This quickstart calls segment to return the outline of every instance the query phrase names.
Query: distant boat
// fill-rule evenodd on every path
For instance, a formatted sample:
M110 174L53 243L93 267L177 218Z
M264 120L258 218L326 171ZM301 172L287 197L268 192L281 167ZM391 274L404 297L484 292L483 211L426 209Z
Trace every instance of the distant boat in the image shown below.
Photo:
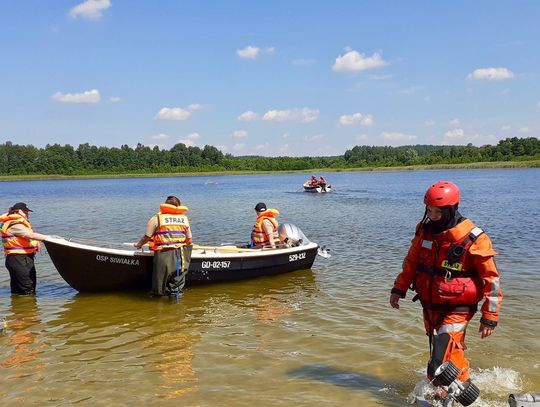
M319 184L313 185L310 180L307 180L303 185L304 190L305 192L316 193L327 193L332 191L332 186L329 184Z

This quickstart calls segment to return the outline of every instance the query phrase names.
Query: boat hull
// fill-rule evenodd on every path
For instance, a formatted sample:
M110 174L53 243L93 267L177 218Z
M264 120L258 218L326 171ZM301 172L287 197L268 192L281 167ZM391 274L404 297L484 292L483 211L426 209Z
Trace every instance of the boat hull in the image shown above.
M61 239L50 239L44 242L52 261L62 278L72 287L81 292L99 292L138 289L150 289L153 266L153 253L130 250L107 249L96 246L74 243ZM292 248L269 250L242 250L238 252L224 248L194 249L186 280L187 285L214 283L241 280L284 273L311 268L317 253L318 245L313 242L306 245Z
M313 186L305 185L305 183L303 187L305 192L316 193L326 193L331 192L332 188L330 185L327 185L327 186L323 188L322 186Z

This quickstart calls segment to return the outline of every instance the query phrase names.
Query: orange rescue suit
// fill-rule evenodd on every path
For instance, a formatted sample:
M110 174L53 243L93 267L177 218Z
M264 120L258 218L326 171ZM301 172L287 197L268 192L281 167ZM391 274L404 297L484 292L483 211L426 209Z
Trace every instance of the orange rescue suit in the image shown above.
M264 230L263 226L263 222L266 218L272 223L273 227L273 236L275 241L277 242L279 238L278 229L278 223L275 217L279 215L279 210L271 208L259 213L256 221L253 228L252 233L252 246L265 246L270 244L270 241Z
M6 213L0 216L0 223L3 223L1 230L1 235L4 248L4 252L6 255L13 254L32 254L38 251L40 247L40 242L38 241L14 235L8 232L9 228L16 224L22 224L33 233L29 220L17 213Z
M188 232L190 228L189 222L187 217L185 214L189 209L185 206L178 206L167 204L160 204L160 212L156 214L157 220L157 227L152 237L152 241L150 246L151 250L157 251L167 249L176 249L190 243L188 240Z
M392 291L403 298L410 287L416 291L424 309L424 320L426 331L432 345L432 357L428 366L428 377L431 379L436 368L446 360L451 360L461 371L459 380L468 380L469 374L468 369L469 363L464 354L464 336L467 325L476 311L478 303L483 300L481 322L492 327L496 326L502 299L502 293L499 280L499 275L493 258L497 253L493 250L491 240L481 229L477 228L471 220L466 219L454 227L436 235L424 231L422 222L417 227L417 231L403 264L403 269L396 279Z

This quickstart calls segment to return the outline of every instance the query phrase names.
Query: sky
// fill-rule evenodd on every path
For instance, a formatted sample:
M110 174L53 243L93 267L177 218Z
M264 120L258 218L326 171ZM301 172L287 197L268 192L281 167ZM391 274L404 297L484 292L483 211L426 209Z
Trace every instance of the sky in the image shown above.
M418 144L447 145L493 145L508 137L540 137L540 1L468 0L444 1L371 0L339 1L297 0L250 1L168 0L153 1L131 0L0 0L0 141L43 147L47 144L93 145L112 147L144 145L169 149L177 143L202 147L210 144L231 155L296 156L337 156L356 145L395 146Z

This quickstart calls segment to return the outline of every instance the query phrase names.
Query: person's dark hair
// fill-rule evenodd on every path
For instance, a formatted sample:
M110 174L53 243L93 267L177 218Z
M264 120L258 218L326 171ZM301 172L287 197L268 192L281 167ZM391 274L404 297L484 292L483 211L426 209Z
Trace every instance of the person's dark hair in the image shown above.
M165 202L167 204L175 205L176 206L180 206L181 204L181 202L179 198L175 196L168 196Z

